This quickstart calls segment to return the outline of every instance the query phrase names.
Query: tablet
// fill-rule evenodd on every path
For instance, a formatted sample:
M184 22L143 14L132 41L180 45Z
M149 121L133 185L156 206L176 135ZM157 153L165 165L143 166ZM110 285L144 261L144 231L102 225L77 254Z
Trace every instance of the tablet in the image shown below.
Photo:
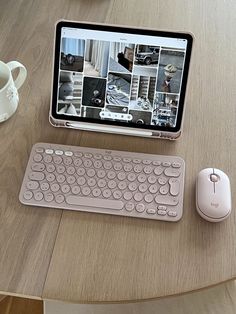
M169 138L173 139L178 138L181 132L186 88L193 40L191 34L127 27L114 25L96 24L81 22L59 21L56 26L52 96L50 112L50 121L53 125L79 129L141 136Z

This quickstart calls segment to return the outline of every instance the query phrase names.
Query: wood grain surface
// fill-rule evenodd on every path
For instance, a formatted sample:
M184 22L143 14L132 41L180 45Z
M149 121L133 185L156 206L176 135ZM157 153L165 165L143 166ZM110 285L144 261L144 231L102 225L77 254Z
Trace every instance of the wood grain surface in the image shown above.
M235 97L235 58L236 44L234 31L236 24L235 16L236 2L232 0L225 2L220 0L198 1L179 0L173 1L148 0L144 1L130 0L63 0L52 3L48 0L32 0L6 1L0 0L0 59L6 62L15 59L26 65L29 77L20 92L21 101L17 113L8 121L0 125L0 254L0 290L5 294L16 294L81 303L92 302L124 302L150 299L192 291L216 284L236 277L236 241L235 212L224 222L217 224L208 223L198 216L195 209L195 179L198 172L205 167L218 167L230 175L234 210L236 186ZM169 30L190 31L195 35L195 39L188 87L183 136L176 142L84 132L74 130L56 129L49 125L48 116L50 97L54 26L55 21L61 18L137 26ZM33 144L38 141L141 152L182 156L186 162L186 175L183 219L177 223L170 223L66 211L28 207L19 204L18 195L29 153Z

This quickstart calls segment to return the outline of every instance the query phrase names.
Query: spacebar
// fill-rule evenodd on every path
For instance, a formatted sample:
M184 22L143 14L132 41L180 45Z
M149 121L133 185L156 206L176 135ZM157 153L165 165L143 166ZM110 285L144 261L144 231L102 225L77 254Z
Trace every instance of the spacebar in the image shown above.
M71 196L66 197L66 202L70 205L86 206L91 207L102 208L106 208L114 210L120 210L122 209L124 205L122 201L112 200L102 199L96 198L92 198L82 197L70 195Z

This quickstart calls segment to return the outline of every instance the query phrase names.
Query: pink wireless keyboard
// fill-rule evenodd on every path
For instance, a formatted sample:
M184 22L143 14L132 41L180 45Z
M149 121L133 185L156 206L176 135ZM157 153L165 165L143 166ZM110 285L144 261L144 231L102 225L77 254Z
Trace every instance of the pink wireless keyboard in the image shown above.
M38 143L33 146L28 163L19 196L20 202L27 205L72 210L118 215L168 221L177 221L181 218L183 210L184 168L184 161L179 157L116 151L54 144Z

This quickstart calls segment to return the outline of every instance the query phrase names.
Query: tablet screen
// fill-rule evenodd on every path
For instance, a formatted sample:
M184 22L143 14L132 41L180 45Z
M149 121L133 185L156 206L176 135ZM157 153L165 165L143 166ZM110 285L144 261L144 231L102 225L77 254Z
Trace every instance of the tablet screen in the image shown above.
M138 127L153 129L160 129L177 130L181 121L192 40L191 35L183 34L169 33L104 26L65 22L60 22L57 31L57 36L54 81L53 110L57 118L76 121L82 121Z

